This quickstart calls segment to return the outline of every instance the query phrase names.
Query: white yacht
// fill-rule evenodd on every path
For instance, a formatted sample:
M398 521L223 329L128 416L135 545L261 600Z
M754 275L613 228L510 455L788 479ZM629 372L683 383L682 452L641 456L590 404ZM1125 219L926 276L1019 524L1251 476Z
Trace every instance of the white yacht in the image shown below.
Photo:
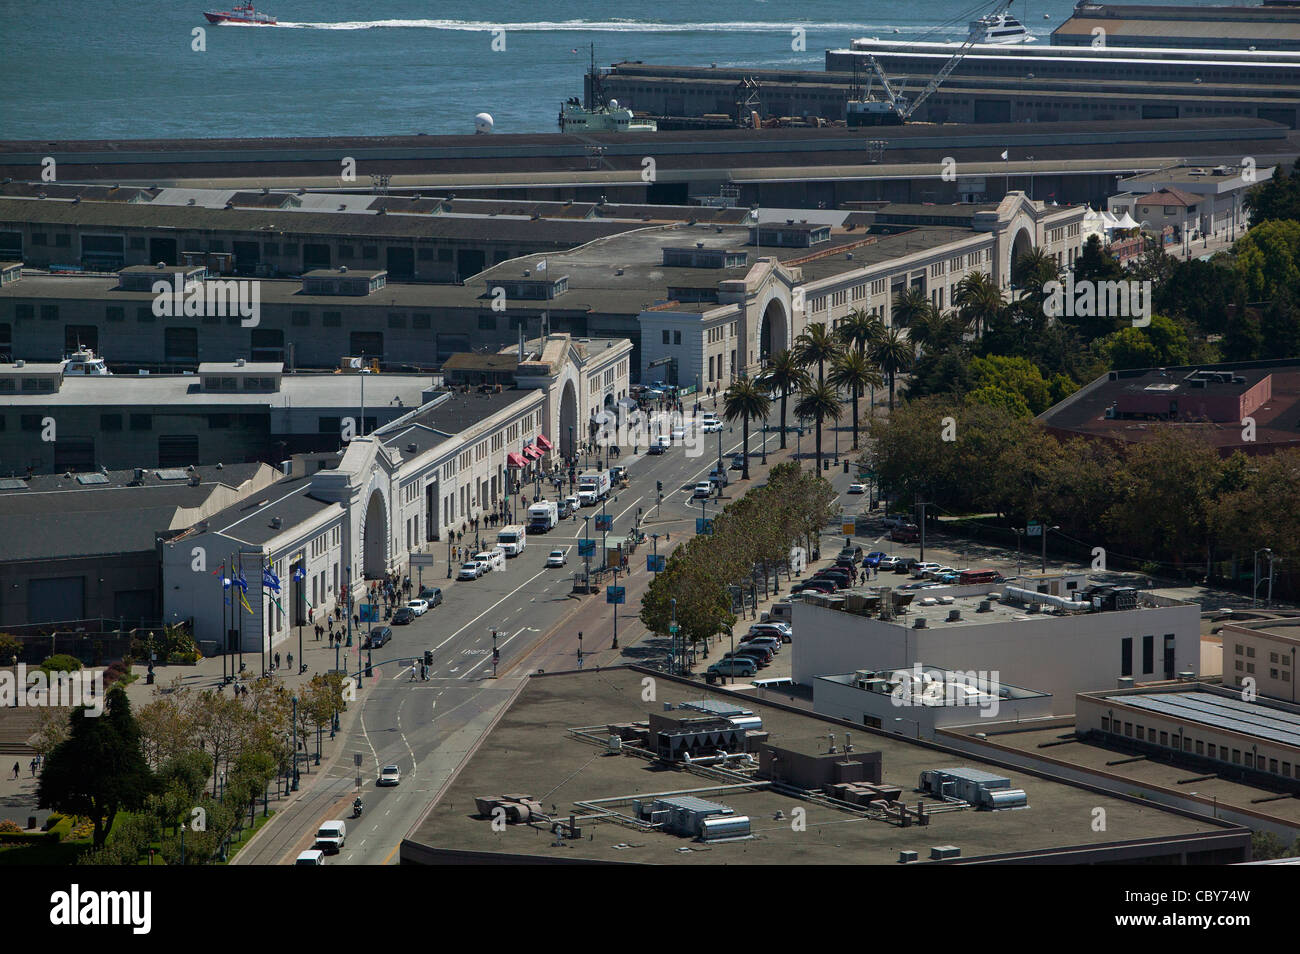
M561 132L581 133L616 132L657 132L657 123L652 120L636 120L631 110L620 105L616 99L611 99L606 106L588 110L574 97L563 104L558 120Z
M62 360L62 373L66 376L107 376L113 373L108 369L104 359L95 355L92 349L86 348L80 348Z
M976 43L1000 45L1034 42L1037 38L1030 34L1021 22L1009 13L986 15L970 22L970 31L977 36Z

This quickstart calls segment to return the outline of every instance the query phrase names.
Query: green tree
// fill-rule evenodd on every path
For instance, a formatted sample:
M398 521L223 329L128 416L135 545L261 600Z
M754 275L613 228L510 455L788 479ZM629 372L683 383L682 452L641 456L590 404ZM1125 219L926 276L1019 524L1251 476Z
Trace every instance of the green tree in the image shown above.
M1265 221L1255 225L1234 244L1235 268L1243 283L1250 302L1260 302L1270 299L1278 287L1295 288L1300 281L1300 221L1287 220L1283 221Z
M1027 359L1022 357L991 356L974 358L971 362L971 372L974 385L977 389L991 387L1020 397L1018 404L1024 408L1026 413L1037 415L1049 406L1050 394L1048 385L1038 367ZM987 400L978 403L993 403Z
M915 351L911 343L897 326L887 330L886 334L871 347L870 355L887 380L889 391L889 406L892 411L894 407L894 394L896 375L905 372L913 365Z
M806 368L815 364L818 369L818 384L824 382L824 373L825 365L834 360L841 350L841 346L835 335L830 332L825 324L819 322L810 324L795 342L795 355L800 364Z
M1288 172L1276 175L1249 190L1243 201L1243 205L1249 215L1250 221L1260 223L1270 220L1300 220L1300 163L1295 163Z
M98 848L103 846L119 810L138 811L154 787L154 780L143 754L140 736L124 688L115 685L106 695L106 708L100 716L91 715L87 706L73 710L69 737L51 753L38 783L37 796L39 808L90 818L94 824L93 846Z
M994 320L1005 306L1002 291L992 276L984 272L976 271L967 273L958 283L955 290L953 301L964 323L975 327L977 336L982 335L984 329L990 321Z
M850 350L837 357L831 371L828 381L834 387L848 390L851 398L853 435L853 447L857 449L859 442L859 427L858 400L867 387L881 386L883 380L879 372L862 351Z
M1271 302L1264 308L1260 317L1259 326L1262 342L1261 357L1267 359L1279 359L1300 355L1300 316L1297 312L1290 293L1286 287L1277 287Z
M765 388L756 382L742 375L733 382L724 394L724 417L731 422L741 421L743 430L742 444L744 456L742 480L749 480L749 459L748 444L751 421L765 419L770 410L771 401Z
M786 427L788 398L792 394L808 386L809 379L806 372L793 351L786 349L773 356L764 371L762 379L764 386L772 390L780 390L780 423L781 427L780 442L781 450L787 447Z
M1099 236L1092 234L1085 243L1073 265L1075 281L1109 281L1118 280L1125 277L1124 269L1113 255L1103 247Z
M1220 345L1224 360L1232 362L1255 360L1259 358L1264 346L1264 342L1259 320L1249 309L1239 305L1234 307L1228 318L1226 331Z
M823 468L822 435L825 420L838 421L841 411L840 399L832 387L826 384L820 384L805 392L796 407L796 414L802 418L814 420L816 429L816 473L820 475Z
M979 404L1003 409L1018 417L1030 417L1030 409L1026 404L1022 395L1001 385L991 384L986 384L978 387L966 395L966 401L971 404Z
M891 304L891 326L895 329L908 328L919 319L930 316L934 309L926 292L919 286L912 285L896 293Z
M1152 315L1150 325L1143 327L1125 327L1097 343L1101 353L1105 356L1111 368L1118 370L1183 365L1188 361L1189 346L1186 332L1180 324L1165 316Z

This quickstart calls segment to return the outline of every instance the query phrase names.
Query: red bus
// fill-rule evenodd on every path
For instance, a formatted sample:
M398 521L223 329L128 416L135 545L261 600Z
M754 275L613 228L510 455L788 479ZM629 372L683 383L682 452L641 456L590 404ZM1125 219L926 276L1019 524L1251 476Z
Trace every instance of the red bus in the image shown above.
M969 584L994 583L1002 581L1002 575L993 569L971 569L960 572L959 583L963 585Z

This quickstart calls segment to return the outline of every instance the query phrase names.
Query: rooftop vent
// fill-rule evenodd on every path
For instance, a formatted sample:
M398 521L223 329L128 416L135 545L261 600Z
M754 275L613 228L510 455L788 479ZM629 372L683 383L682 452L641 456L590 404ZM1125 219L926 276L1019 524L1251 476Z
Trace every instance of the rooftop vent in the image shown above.
M951 622L956 622L961 620L961 611L958 609L951 609L946 621Z
M273 529L280 529L282 525L282 518L278 516L273 516L271 519L271 525Z
M406 448L407 452L413 454L417 452L418 446L415 442L410 442L412 443L408 443Z
M927 624L925 617L917 617L914 621L913 628L920 629L926 628Z
M977 610L978 613L987 613L992 611L992 604L990 600L986 599L980 601Z

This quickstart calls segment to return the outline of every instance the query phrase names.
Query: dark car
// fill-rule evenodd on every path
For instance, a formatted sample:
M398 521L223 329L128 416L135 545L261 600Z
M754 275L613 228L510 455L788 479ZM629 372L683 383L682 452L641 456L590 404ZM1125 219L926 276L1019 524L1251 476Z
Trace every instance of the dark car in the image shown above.
M567 500L561 499L557 504L557 519L564 519L573 515L573 505Z
M377 626L372 628L363 648L372 649L380 648L390 641L393 636L391 628L387 626Z
M440 587L428 586L422 586L419 592L419 598L424 599L429 603L430 608L441 604L443 600L443 594Z
M824 580L810 580L806 582L798 584L791 588L791 593L813 592L830 593L834 591L836 587L832 582Z
M408 607L400 607L393 615L391 619L392 624L397 625L405 625L411 623L416 617L414 611Z

